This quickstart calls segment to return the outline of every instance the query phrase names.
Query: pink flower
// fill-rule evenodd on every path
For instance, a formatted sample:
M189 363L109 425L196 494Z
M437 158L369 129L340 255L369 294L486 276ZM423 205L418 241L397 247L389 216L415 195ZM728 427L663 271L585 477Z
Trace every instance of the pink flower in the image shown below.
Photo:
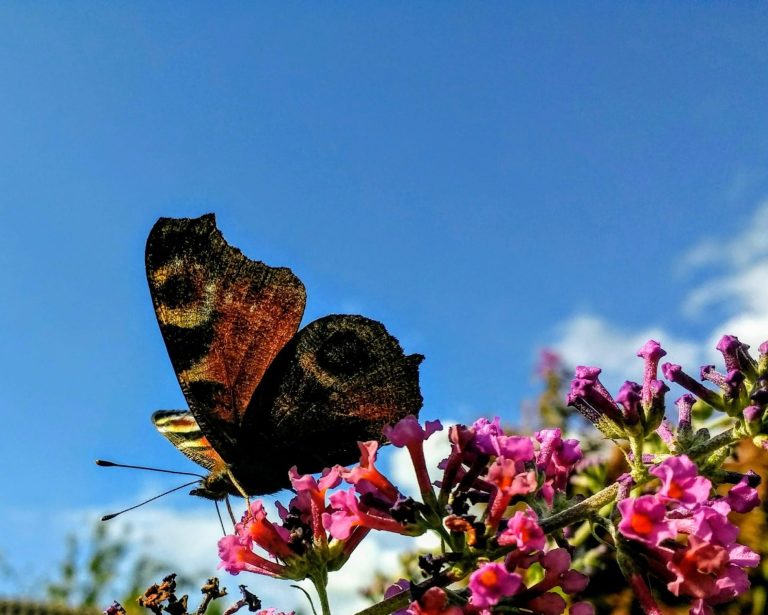
M673 501L690 508L707 501L712 487L711 482L706 478L698 475L698 470L695 464L685 455L668 457L654 468L650 470L651 474L661 479L662 485L658 493L662 501Z
M341 473L344 479L349 483L359 487L365 482L374 489L365 489L369 492L374 492L382 499L394 503L400 495L398 490L375 466L379 444L377 441L358 442L361 453L359 465L349 470L341 468Z
M235 535L226 535L218 541L218 549L220 561L219 567L223 568L228 572L235 575L243 571L251 572L276 577L280 577L285 568L258 555L253 552L245 539Z
M512 498L516 495L524 495L535 491L537 486L536 474L533 470L518 472L518 465L514 460L498 457L488 470L486 479L495 487L488 505L489 510L488 523L492 528L497 526Z
M441 421L426 421L424 429L422 428L415 416L408 416L399 421L395 426L386 426L383 431L385 435L393 445L399 448L406 447L412 460L421 493L426 497L434 500L434 495L430 478L426 465L423 444L432 434L443 429Z
M307 491L311 493L319 493L324 494L327 490L338 486L341 481L340 470L342 469L337 466L333 468L326 468L318 481L312 474L299 475L296 465L289 470L289 478L294 489L298 492L303 491Z
M528 601L526 607L538 615L560 615L565 611L566 603L563 597L556 593L552 592L546 592Z
M289 533L283 528L275 525L267 520L267 515L261 500L256 500L251 503L250 510L244 515L241 523L236 526L235 532L245 543L250 548L253 542L272 555L285 561L297 555L289 546Z
M332 537L341 540L345 540L349 538L354 528L360 526L366 528L387 531L402 534L409 534L409 526L399 523L391 515L384 511L364 505L356 498L353 488L345 491L337 491L329 497L332 512L323 512L322 519L323 526L328 530Z
M739 483L731 487L726 497L728 503L732 510L741 513L749 512L760 504L760 500L756 489L750 486L748 477L746 475Z
M330 496L330 504L333 510L332 513L325 512L322 517L324 527L334 539L346 540L350 535L354 527L362 524L359 511L357 499L353 489L342 491L337 491Z
M717 498L689 511L676 522L678 530L683 533L678 537L677 545L673 545L666 567L675 576L668 584L669 590L676 595L690 596L696 599L692 613L712 613L710 606L730 600L748 589L749 582L744 568L758 566L760 556L744 545L736 543L738 528L729 521L727 516L730 511L728 503L723 498ZM687 542L681 542L681 538L687 536ZM678 514L685 509L678 509Z
M625 537L637 540L653 546L657 545L666 538L674 538L676 534L673 524L665 519L666 508L654 495L644 495L637 498L627 498L617 504L622 517L618 529Z
M542 488L542 495L547 503L551 505L555 491L563 491L567 486L568 480L573 467L582 457L579 442L573 439L562 440L560 428L541 430L535 434L536 440L541 444L536 456L536 465L539 470L543 470L547 480Z
M474 571L470 577L469 586L471 593L470 603L474 606L484 608L496 605L502 598L513 595L521 588L522 580L518 574L508 572L502 564L496 563L487 563Z
M622 414L625 424L630 425L634 425L640 422L640 407L642 388L641 384L631 381L625 381L616 397L616 401L622 406Z
M574 406L582 415L605 433L612 433L617 435L621 433L619 427L622 422L621 412L611 395L600 381L598 377L601 372L601 368L585 366L577 366L575 370L575 377L570 384L570 389L566 399L568 405Z
M738 527L731 523L728 518L730 508L725 500L717 499L705 506L701 506L693 512L690 522L690 527L680 523L680 530L694 535L701 539L726 547L733 545L738 537Z
M645 407L650 406L652 399L657 392L658 388L656 379L659 360L667 354L655 340L650 340L638 351L637 356L644 359L644 375L642 391L642 402Z
M506 529L498 536L498 543L503 546L512 545L516 545L521 551L528 552L543 549L546 543L546 538L544 532L538 524L538 518L535 512L531 508L524 511L518 511L508 520Z
M506 458L513 459L518 462L525 462L534 460L534 450L533 443L529 437L519 436L500 436L496 438L497 451L495 454Z
M504 436L504 432L500 425L500 417L495 416L492 422L485 418L481 418L475 421L472 426L475 436L474 443L476 448L482 453L488 455L499 455L496 439L500 436Z
M707 542L691 534L686 548L675 551L672 559L667 565L668 569L677 577L667 585L669 589L674 595L686 595L698 598L707 598L716 595L719 591L717 584L718 577L728 570L729 559L728 552L724 547ZM745 590L749 585L745 574L741 569L734 567L743 577L738 584L741 592Z
M385 426L383 432L389 441L395 446L399 448L406 447L425 441L435 432L442 430L442 425L439 420L431 421L426 421L423 429L415 416L410 415L402 419L393 426Z
M425 592L418 601L413 601L405 612L409 615L462 615L462 609L454 605L452 606L448 605L448 598L446 593L442 588L436 587L432 587Z
M328 489L336 487L341 481L339 468L326 469L318 481L311 475L299 475L295 465L289 471L289 477L293 487L300 497L304 492L308 494L310 501L311 525L314 539L324 545L327 539L322 522L322 516L325 510L325 494Z

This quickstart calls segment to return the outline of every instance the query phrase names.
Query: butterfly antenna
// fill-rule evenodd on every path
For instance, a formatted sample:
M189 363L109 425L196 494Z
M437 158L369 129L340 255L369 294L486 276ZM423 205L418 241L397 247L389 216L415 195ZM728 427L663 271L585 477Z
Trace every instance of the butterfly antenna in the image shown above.
M104 467L118 467L143 470L180 475L196 476L205 479L204 475L196 473L179 471L169 470L151 467L124 464L98 459L94 462L99 466Z
M125 512L135 509L159 498L181 489L197 483L199 481L195 480L181 485L166 491L160 494L150 498L138 504L115 513L106 515L102 517L101 521L108 521Z
M214 502L218 518L220 522L221 528L223 533L226 537L227 533L223 522L223 520L218 503L218 501L214 500Z

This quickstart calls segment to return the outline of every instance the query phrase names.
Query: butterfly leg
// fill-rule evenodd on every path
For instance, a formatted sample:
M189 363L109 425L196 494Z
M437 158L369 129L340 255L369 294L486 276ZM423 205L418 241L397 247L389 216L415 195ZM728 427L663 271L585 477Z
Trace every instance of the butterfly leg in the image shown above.
M247 509L250 513L250 501L249 496L243 488L236 479L233 474L229 468L227 468L227 472L228 476L232 483L246 501Z
M230 500L228 495L226 495L225 498L226 505L232 522L234 527L237 524L232 508Z
M216 509L217 515L220 522L221 527L224 537L227 533L223 523L223 518L222 518L220 509L217 501L215 499L214 502Z

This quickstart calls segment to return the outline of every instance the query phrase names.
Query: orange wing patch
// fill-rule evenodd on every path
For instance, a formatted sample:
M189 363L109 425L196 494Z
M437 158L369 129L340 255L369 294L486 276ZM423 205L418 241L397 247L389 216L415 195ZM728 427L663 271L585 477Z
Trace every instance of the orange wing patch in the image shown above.
M158 321L170 358L184 394L201 430L224 459L231 462L237 457L237 435L247 407L259 382L277 354L295 334L301 321L306 299L304 286L288 268L274 268L248 258L227 243L216 226L214 216L210 214L196 219L160 219L151 231L146 248L147 277Z

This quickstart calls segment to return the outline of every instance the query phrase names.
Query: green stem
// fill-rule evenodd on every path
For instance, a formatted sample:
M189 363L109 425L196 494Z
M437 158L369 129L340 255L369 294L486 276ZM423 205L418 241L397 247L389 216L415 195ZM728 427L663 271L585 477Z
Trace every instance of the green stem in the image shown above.
M384 600L370 607L358 612L356 615L388 615L407 606L411 602L410 591L406 590L406 591Z
M619 489L619 484L615 483L568 509L562 511L544 519L539 524L542 529L547 534L570 525L584 520L595 514L604 506L611 503L616 499Z
M310 576L318 595L322 612L323 615L331 615L330 605L329 604L326 586L327 584L327 571L323 571L322 573Z
M632 467L632 476L636 482L642 482L648 475L648 471L643 462L644 437L635 435L630 435L629 440L630 448L632 455L631 465Z
M723 432L703 443L690 448L687 452L688 456L694 459L701 459L722 448L734 444L742 438L735 436L733 428Z

